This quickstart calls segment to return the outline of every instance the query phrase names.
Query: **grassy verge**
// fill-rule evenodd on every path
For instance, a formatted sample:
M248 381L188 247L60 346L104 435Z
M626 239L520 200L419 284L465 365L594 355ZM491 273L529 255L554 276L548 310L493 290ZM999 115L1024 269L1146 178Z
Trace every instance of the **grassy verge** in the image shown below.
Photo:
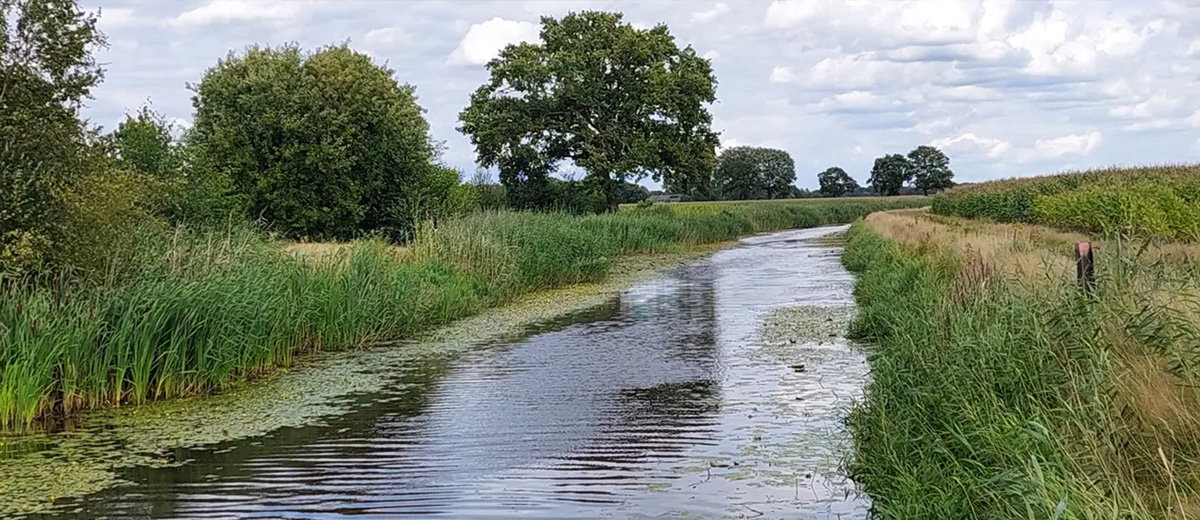
M937 197L933 203L934 213L971 218L987 218L1003 222L1037 223L1074 230L1108 234L1116 233L1165 239L1200 240L1200 165L1181 165L1127 169L1114 168L984 183L956 187Z
M843 262L860 276L854 293L861 307L852 332L874 343L871 361L873 377L862 404L851 413L850 426L856 444L851 470L872 496L877 512L884 518L1182 518L1200 516L1200 355L1200 301L1197 297L1199 247L1193 245L1113 242L1098 242L1098 289L1093 299L1075 287L1071 243L1084 237L1035 226L984 223L909 211L874 214L852 228Z
M618 256L668 251L766 231L848 222L872 211L912 205L911 201L889 199L817 206L797 204L745 205L699 214L680 215L667 208L582 217L553 214L496 213L480 214L424 229L404 255L379 242L359 242L318 259L291 254L259 234L246 231L199 235L180 234L170 239L144 242L146 265L110 282L87 288L51 281L0 280L0 430L24 429L44 417L70 414L84 409L201 393L220 389L271 368L289 364L294 355L313 350L349 347L410 336L530 292L603 278Z

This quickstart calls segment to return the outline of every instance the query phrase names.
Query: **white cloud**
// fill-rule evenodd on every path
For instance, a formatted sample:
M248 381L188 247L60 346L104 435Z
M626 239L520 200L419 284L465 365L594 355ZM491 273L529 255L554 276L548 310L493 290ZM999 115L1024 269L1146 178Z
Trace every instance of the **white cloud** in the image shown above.
M794 83L799 82L801 78L799 76L792 72L790 68L786 66L778 66L773 69L770 75L769 80L774 83Z
M241 1L236 0L214 0L209 3L197 8L186 11L171 20L172 25L183 27L198 27L230 23L255 22L261 21L278 22L293 20L299 17L307 6L309 2L298 0L285 1L279 0Z
M539 39L540 29L539 25L531 22L512 20L495 17L485 22L473 24L449 58L450 64L483 65L497 56L502 49L508 45L524 42L535 41Z
M123 28L136 26L147 22L147 20L138 14L136 10L132 8L100 8L99 24L103 31L111 31Z
M705 53L704 53L702 57L711 61L714 61L720 58L720 53L715 50L711 50Z
M982 137L972 133L968 132L955 137L939 139L932 142L931 145L937 148L962 148L983 150L988 158L999 158L1012 148L1009 142L996 138Z
M1034 149L1045 158L1056 158L1068 156L1079 156L1088 155L1098 147L1102 140L1102 133L1096 129L1084 134L1072 134L1050 139L1036 140Z
M368 47L377 49L390 46L407 43L411 38L403 29L392 27L371 30L364 35L363 42Z
M712 21L725 14L729 11L729 6L724 3L718 3L711 9L703 11L699 11L692 14L691 21L695 22L704 23Z

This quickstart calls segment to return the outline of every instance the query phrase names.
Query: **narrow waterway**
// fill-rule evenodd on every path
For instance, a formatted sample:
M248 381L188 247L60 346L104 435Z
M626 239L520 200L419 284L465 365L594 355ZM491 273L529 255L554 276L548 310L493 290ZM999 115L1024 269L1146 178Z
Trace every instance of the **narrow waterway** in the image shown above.
M130 469L120 477L129 483L64 504L55 518L388 518L407 515L438 515L448 518L865 518L869 503L839 469L850 447L841 422L868 374L864 355L837 334L850 314L852 277L839 264L840 247L822 238L845 229L838 227L794 231L745 239L736 247L636 285L602 306L542 325L517 340L480 349L455 360L390 366L384 391L355 396L348 411L311 426L281 429L263 437L172 453L174 466Z

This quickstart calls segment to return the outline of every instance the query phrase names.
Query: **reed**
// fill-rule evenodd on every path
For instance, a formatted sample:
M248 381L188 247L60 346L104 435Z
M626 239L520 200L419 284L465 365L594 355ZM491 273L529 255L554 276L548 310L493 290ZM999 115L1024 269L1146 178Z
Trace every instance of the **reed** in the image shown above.
M1098 283L1095 297L1086 297L1075 284L1070 245L1082 237L1032 225L990 223L934 216L923 212L879 213L852 227L843 259L848 268L860 274L854 293L861 309L851 331L872 344L872 377L860 406L853 410L848 423L856 444L850 471L866 487L881 518L1186 518L1200 515L1200 374L1195 345L1200 344L1199 244L1147 241L1097 240Z
M669 251L766 231L848 222L870 212L913 204L902 200L879 200L845 205L770 204L732 206L717 211L682 215L663 207L594 216L502 212L482 213L423 227L405 255L379 241L359 241L318 256L292 254L259 232L241 228L209 233L179 233L142 240L136 264L112 273L96 285L64 280L0 280L0 430L31 428L40 418L69 415L85 409L216 391L291 362L295 356L314 350L348 348L412 336L528 292L603 278L619 256Z

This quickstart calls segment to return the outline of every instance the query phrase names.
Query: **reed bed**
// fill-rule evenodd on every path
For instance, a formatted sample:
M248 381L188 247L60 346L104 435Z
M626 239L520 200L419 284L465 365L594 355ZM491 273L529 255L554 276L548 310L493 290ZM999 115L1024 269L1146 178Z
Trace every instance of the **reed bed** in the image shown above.
M209 233L184 233L143 240L136 264L91 285L63 279L0 279L0 430L15 431L37 426L40 419L68 416L81 410L217 391L292 361L295 356L322 349L348 348L412 336L528 292L601 278L622 255L670 251L761 232L848 222L874 211L912 205L909 201L889 199L843 206L794 204L742 205L702 214L681 215L663 207L592 216L501 212L483 213L422 227L415 242L402 254L383 242L364 240L313 257L291 253L261 233L241 228Z
M1200 238L1200 165L1168 165L1132 169L1112 168L958 186L934 198L932 206L935 213L970 218L988 218L996 221L1035 223L1091 233L1120 234L1161 239L1194 241Z
M1097 291L1089 298L1075 285L1071 244L1083 237L1038 226L981 222L910 212L877 213L852 227L843 259L849 269L861 273L854 293L861 309L853 325L854 335L872 342L872 377L861 405L851 412L849 425L856 444L850 472L864 485L880 518L1132 518L1194 518L1200 515L1200 319L1199 279L1200 245L1115 238L1097 241Z

